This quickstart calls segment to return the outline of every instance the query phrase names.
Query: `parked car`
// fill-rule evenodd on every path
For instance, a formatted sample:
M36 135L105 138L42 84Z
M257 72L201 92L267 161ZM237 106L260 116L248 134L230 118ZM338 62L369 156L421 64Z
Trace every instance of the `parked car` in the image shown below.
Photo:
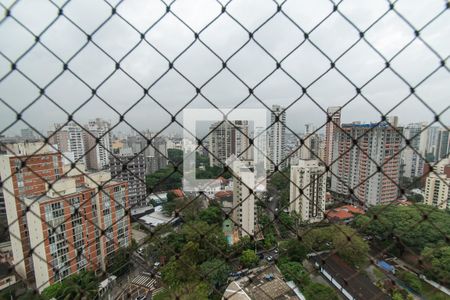
M270 262L273 261L273 257L271 256L269 256L265 259Z

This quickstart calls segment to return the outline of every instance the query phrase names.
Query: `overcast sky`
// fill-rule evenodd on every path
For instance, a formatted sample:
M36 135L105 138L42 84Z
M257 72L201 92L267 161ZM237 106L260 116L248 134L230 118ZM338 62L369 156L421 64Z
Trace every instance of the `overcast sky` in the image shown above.
M223 14L220 2L209 0L176 0L170 9L195 32L200 32L199 39L211 49L205 47L188 27L166 10L166 6L159 0L125 0L116 10L134 29L116 15L111 18L111 7L118 1L84 0L71 1L63 8L64 16L58 17L58 8L47 0L21 0L11 10L10 14L37 36L55 19L55 23L43 34L37 44L33 35L12 18L2 19L0 26L0 99L19 111L39 97L39 88L43 88L48 97L42 96L23 113L23 118L45 134L51 124L65 121L68 116L49 99L71 113L91 97L91 89L95 88L98 94L73 114L80 124L98 116L117 124L120 116L101 101L100 97L121 114L144 96L143 87L150 88L149 94L169 111L174 114L193 98L190 108L211 108L205 97L219 107L230 108L247 99L241 107L264 107L255 97L249 95L248 86L254 89L255 96L268 106L278 104L287 107L300 98L287 112L287 125L297 132L303 131L305 123L324 124L325 116L321 108L343 104L356 97L343 111L343 121L378 121L381 115L363 98L356 95L355 87L334 68L311 85L319 77L331 67L328 58L336 61L336 67L357 86L364 86L361 93L385 114L410 93L409 87L393 72L385 67L385 60L369 46L368 41L388 60L414 38L414 30L393 11L367 30L372 23L389 9L389 2L382 0L343 0L338 9L366 35L350 50L341 56L349 47L360 39L358 31L336 12L316 27L333 9L332 1L311 1L286 0L278 14L262 26L277 11L276 0L231 0ZM450 75L449 71L450 37L450 12L448 8L441 16L422 30L419 36L435 50L435 54L418 38L391 61L391 67L414 87L440 66L441 59L446 60L446 67L441 68L416 88L416 94L438 113L444 112L440 119L450 125ZM170 115L147 95L124 118L139 130L148 128L157 131L170 123ZM394 8L419 30L445 8L445 0L399 0ZM433 122L434 116L415 96L411 96L389 115L399 115L401 124L419 121ZM4 131L15 119L15 113L0 102L0 133L13 134L26 126L21 122ZM168 61L176 58L174 66L190 83L174 70L168 70ZM222 69L223 60L232 71L225 69L205 85L208 80ZM11 62L19 59L17 70L9 74ZM251 40L241 25L251 31L258 29ZM287 14L302 30L310 34L305 42L304 33L288 19ZM12 0L1 0L3 7L10 7ZM172 125L166 132L179 131L179 126ZM281 61L282 70L275 71L276 61ZM80 29L93 36L89 44L86 36ZM69 71L63 72L63 62L68 62ZM115 60L120 62L121 70L115 71ZM119 128L128 133L131 127L124 125ZM202 88L199 96L192 84ZM299 84L308 88L305 96ZM194 42L191 48L180 55L188 45ZM65 1L54 1L56 5L62 6ZM102 29L95 30L110 17ZM145 42L138 31L145 33ZM26 77L34 81L39 87L31 83ZM255 41L265 48L270 57ZM110 57L100 50L96 45L102 48ZM217 18L208 28L203 28ZM27 54L22 54L35 44ZM324 52L318 51L311 42ZM368 81L381 71L375 79Z

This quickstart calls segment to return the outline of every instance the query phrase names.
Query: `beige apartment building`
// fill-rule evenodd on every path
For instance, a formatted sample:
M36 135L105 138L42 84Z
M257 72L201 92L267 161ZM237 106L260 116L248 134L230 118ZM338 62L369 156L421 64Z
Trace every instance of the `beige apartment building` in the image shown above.
M425 191L424 196L424 202L425 204L434 206L440 209L450 209L450 177L446 171L446 169L450 169L450 158L448 158L443 160L434 166L435 171L430 173L426 179Z

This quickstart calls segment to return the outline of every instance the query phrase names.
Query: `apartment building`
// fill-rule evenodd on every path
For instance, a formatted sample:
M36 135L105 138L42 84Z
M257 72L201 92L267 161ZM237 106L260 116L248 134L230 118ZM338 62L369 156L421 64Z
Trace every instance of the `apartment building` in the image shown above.
M296 145L298 150L292 155L298 159L308 160L311 159L320 159L321 151L321 146L322 140L318 133L314 132L314 130L311 124L306 124L305 127L306 128L305 133L301 135L302 141L298 140Z
M20 276L30 282L34 282L39 291L71 274L84 269L95 270L105 269L108 262L118 248L127 246L131 240L130 220L126 212L128 205L127 183L112 181L109 172L90 173L86 176L82 173L71 171L69 176L60 177L65 172L61 154L53 151L50 146L39 143L24 143L11 145L12 152L0 157L0 175L5 179L2 187L10 192L4 193L15 269ZM102 186L101 192L98 186Z
M434 172L429 173L426 179L424 198L424 203L430 205L434 206L440 209L450 209L450 157L442 160L434 166Z
M86 149L84 137L84 129L74 122L70 122L66 124L55 124L54 129L48 132L49 139L49 143L53 145L57 145L58 150L63 153L67 153L68 152L73 153L74 162L86 163Z
M324 149L325 163L329 167L333 160L333 140L336 129L340 127L341 121L341 106L335 106L333 107L329 107L327 110L326 137L325 135L325 151Z
M24 128L22 129L21 130L21 136L23 139L28 141L35 140L36 138L37 133L31 128Z
M289 210L290 214L297 214L302 221L311 223L321 221L324 217L326 197L326 184L327 178L325 168L318 160L306 160L300 159L296 165L291 165L290 174L290 197Z
M244 160L251 159L252 157L253 147L250 147L249 140L249 126L248 121L237 120L235 121L226 121L213 123L209 128L208 143L210 166L223 166L229 157L235 155Z
M399 194L398 186L400 171L400 157L399 153L402 143L401 128L394 128L386 123L375 123L363 124L359 122L354 122L349 124L342 124L339 128L335 128L333 143L333 160L337 160L332 166L331 186L330 190L336 193L357 201L366 206L388 203L397 199Z
M128 146L131 150L132 153L140 153L144 155L146 168L146 175L151 174L168 166L168 159L167 142L164 137L156 136L150 131L143 131L142 135L138 135L128 136L126 140Z
M110 129L111 126L110 123L104 120L97 118L97 119L89 121L85 128L84 136L84 140L86 151L86 163L88 168L94 170L103 170L109 166L109 157L112 151L112 141Z
M437 144L436 146L434 155L435 161L438 161L447 158L450 153L450 131L443 127L439 129L437 135Z
M257 217L257 212L255 208L255 196L251 190L255 185L255 175L253 171L252 161L246 161L236 160L232 162L233 176L233 202L232 219L239 238L247 236L252 236L255 234L255 230Z
M275 168L282 169L286 167L287 163L285 159L287 154L286 143L286 111L282 106L278 105L273 105L271 109L271 127L269 128L268 151L269 156L268 169L273 172Z
M411 123L404 127L403 132L404 137L409 141L407 145L405 140L404 143L404 149L401 153L402 168L403 168L402 176L409 178L418 177L422 176L424 168L424 159L426 154L427 142L427 132L425 123Z
M146 197L146 188L145 179L146 171L145 158L144 154L131 154L125 155L116 154L110 157L110 170L112 178L115 180L128 183L128 197L130 206L143 205Z

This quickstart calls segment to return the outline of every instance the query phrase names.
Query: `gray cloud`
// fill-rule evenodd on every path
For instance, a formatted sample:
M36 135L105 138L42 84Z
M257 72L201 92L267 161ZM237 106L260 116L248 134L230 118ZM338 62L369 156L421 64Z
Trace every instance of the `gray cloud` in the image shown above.
M282 14L278 14L255 33L254 39L266 49L292 78L279 69L261 83L263 79L275 70L277 63L250 38L244 29L225 13L221 15L221 6L216 1L178 0L170 7L193 31L200 32L200 39L218 55L220 59L197 40L189 50L178 56L194 39L194 33L170 13L148 30L167 10L161 1L132 0L123 2L116 11L145 36L146 40L166 57L161 55L141 38L140 34L117 16L111 16L111 8L106 1L71 1L64 8L64 14L74 22L76 26L63 17L57 18L58 9L48 1L23 0L11 9L11 14L33 33L27 31L11 18L4 19L0 26L0 76L9 73L10 61L16 61L34 42L34 35L40 34L55 18L55 23L39 39L50 51L38 43L18 62L17 67L25 76L15 71L0 81L0 98L13 108L19 111L39 98L22 116L44 134L52 123L65 121L68 116L48 99L51 99L70 114L91 97L88 103L74 113L74 118L81 123L96 117L102 117L118 123L119 116L109 105L120 113L128 112L125 117L130 124L140 130L147 128L158 130L170 123L170 115L154 101L151 96L174 115L189 101L196 98L188 107L211 107L204 97L220 107L234 107L249 95L247 86L253 87L255 96L267 105L278 104L289 106L303 94L297 82L308 88L308 92L288 110L288 125L295 131L301 131L305 123L323 124L325 117L321 107L343 104L355 97L343 114L344 121L362 120L367 121L379 120L379 113L361 96L356 96L355 86L362 87L362 94L385 114L409 94L409 87L390 70L385 68L385 61L370 47L369 43L388 60L414 38L414 30L391 10L379 23L367 29L376 19L388 10L388 1L343 0L338 9L359 29L366 32L365 37L341 57L342 53L359 39L359 31L335 12L305 39L303 33ZM446 59L450 53L450 24L448 10L421 31L421 37L433 48L435 54L423 43L417 39L391 61L391 67L414 87L441 65L439 57ZM416 94L438 113L447 110L441 118L445 124L450 123L448 108L450 93L450 75L447 67L439 70L416 89ZM331 1L291 1L283 4L283 12L307 33L332 12L333 6ZM277 11L274 1L234 0L227 7L227 12L249 30L255 30ZM399 0L395 7L415 28L420 29L444 9L444 1ZM401 124L416 121L433 121L434 116L414 95L390 113L400 117ZM20 123L5 131L16 118L11 110L0 102L0 131L13 134L26 125ZM315 80L331 67L327 57L337 61L336 66L351 82L346 79L336 70L331 70L317 81ZM242 107L262 107L261 102L251 95ZM176 58L174 67L193 83L190 83L174 70L168 71L168 61ZM205 86L211 77L222 69L222 60L241 80L225 69ZM202 96L197 94L192 84L202 87ZM88 43L86 36L79 28L92 35L92 42ZM63 71L63 62L67 62L72 73ZM286 58L284 57L301 43L301 47ZM229 57L246 42L245 47L234 56ZM115 60L120 62L121 70L115 71ZM39 95L39 89L44 87L47 97ZM150 96L144 96L143 87L149 89ZM2 4L8 8L12 2L3 0ZM111 17L109 21L97 31L98 26ZM218 16L217 20L207 28L202 29ZM97 96L92 97L91 88L96 89ZM167 131L179 130L174 124ZM165 76L155 84L156 79L167 72ZM130 110L134 103L141 99L140 103ZM120 129L129 130L125 124ZM96 43L107 55L92 43ZM55 1L60 6L64 1ZM322 49L322 54L313 44ZM113 5L118 1L108 1ZM87 43L86 47L74 56Z

